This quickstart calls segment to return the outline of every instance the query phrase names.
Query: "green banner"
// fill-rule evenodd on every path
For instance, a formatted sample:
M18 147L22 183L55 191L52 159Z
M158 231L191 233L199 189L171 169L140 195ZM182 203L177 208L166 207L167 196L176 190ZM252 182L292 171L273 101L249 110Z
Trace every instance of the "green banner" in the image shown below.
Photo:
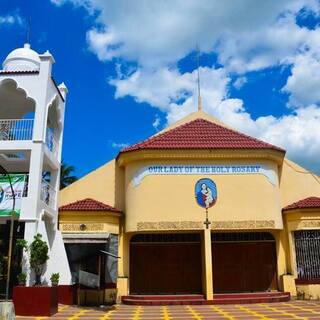
M12 191L10 186L9 177L4 175L0 177L0 216L11 216L13 209L13 198ZM10 176L15 196L15 207L14 209L15 215L20 215L21 209L21 204L24 191L26 176L25 174L10 174Z

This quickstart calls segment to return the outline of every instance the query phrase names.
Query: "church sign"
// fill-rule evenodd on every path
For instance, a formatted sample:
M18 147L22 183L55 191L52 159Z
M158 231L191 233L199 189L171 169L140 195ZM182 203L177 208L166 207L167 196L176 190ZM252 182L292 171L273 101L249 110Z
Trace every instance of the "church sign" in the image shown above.
M140 169L135 175L133 179L133 185L138 186L145 177L151 175L236 175L259 174L265 176L269 182L276 186L277 184L277 176L276 172L265 164L242 164L220 165L199 165L196 164L192 165L152 165L146 166Z

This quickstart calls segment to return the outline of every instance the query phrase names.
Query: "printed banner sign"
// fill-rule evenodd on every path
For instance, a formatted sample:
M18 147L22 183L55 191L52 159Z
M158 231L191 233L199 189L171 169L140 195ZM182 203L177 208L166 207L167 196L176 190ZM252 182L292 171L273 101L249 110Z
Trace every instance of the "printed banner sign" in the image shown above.
M11 189L8 176L0 176L0 216L11 216L13 207L13 198ZM14 209L16 215L20 215L21 207L21 203L24 190L25 182L25 174L10 174L11 181L13 186L13 188L15 195L15 211Z
M144 177L151 175L232 175L255 174L260 174L265 176L273 185L277 186L277 176L275 171L271 168L266 165L260 164L233 164L231 165L152 165L144 167L137 172L133 179L133 185L136 186L140 184Z

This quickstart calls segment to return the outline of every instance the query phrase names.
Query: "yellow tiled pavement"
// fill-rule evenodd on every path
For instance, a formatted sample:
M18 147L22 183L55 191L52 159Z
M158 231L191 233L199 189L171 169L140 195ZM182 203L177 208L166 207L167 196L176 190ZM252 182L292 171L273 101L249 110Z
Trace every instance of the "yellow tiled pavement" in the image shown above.
M78 307L74 306L59 306L59 312L55 315L51 317L16 317L17 320L28 320L32 319L37 320L53 319L68 320L163 320L223 320L221 319L234 320L238 319L242 320L261 319L267 320L282 319L317 320L320 320L320 302L316 301L292 301L284 303L256 304L238 305L220 305L204 306L200 305L184 306L136 306L118 305L107 309Z

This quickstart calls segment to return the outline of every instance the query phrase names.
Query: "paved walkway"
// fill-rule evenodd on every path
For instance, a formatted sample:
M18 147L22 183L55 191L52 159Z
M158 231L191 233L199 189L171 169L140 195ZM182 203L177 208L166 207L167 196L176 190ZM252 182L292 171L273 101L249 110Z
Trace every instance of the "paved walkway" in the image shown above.
M281 319L320 320L320 302L304 301L291 301L284 303L256 304L240 305L190 306L154 306L146 307L119 305L111 308L111 310L107 310L88 308L80 308L73 306L59 306L59 313L50 318L55 319L82 320L86 319L95 320L190 320L220 320L224 319L233 320L239 319L243 320L260 319L268 320L277 319ZM32 319L39 320L49 319L45 317L15 317L20 320Z

